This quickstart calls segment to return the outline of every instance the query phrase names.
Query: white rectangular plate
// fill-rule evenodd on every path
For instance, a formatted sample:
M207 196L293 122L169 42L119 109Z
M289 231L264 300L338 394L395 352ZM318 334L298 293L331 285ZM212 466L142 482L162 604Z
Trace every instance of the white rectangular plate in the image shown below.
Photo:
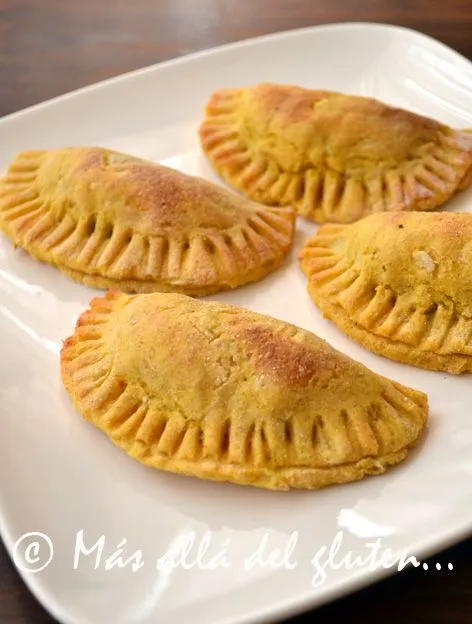
M377 357L352 342L321 317L307 296L305 282L296 261L296 251L314 227L300 219L293 254L285 267L261 282L214 298L236 304L286 320L319 334L340 350L379 373L428 393L432 413L426 439L404 464L380 477L316 492L275 493L159 473L135 463L74 412L60 382L58 356L62 340L72 333L76 318L96 292L69 281L56 270L36 262L0 237L0 529L11 556L17 540L27 531L47 534L54 546L54 558L40 573L21 571L32 592L64 624L182 623L209 624L272 621L327 601L378 579L390 570L327 565L326 552L338 531L343 531L337 562L348 553L367 557L368 543L380 539L381 548L422 558L465 536L472 528L470 504L472 490L471 421L472 386L469 378L422 371ZM276 81L371 96L436 118L455 127L472 127L472 66L467 60L430 38L408 30L377 25L351 24L312 28L264 37L175 60L88 88L0 120L0 171L19 150L94 144L121 150L218 181L199 149L196 132L206 100L218 87L250 85L262 81ZM185 561L194 564L206 530L211 541L198 566L156 570L156 562L182 538L195 532L194 546ZM244 566L265 538L267 550L286 548L293 532L296 540L287 566ZM124 557L141 548L143 567L105 570L105 561L126 538ZM104 555L96 570L93 556L82 556L74 570L74 551L79 530L87 547L105 535ZM224 548L229 566L208 571L200 568ZM32 568L47 560L47 542L39 552L30 547L27 554ZM470 189L448 205L455 210L466 210L472 203ZM326 576L317 573L318 587L311 584L318 570L311 558L316 557ZM20 555L27 548L24 540L16 552Z

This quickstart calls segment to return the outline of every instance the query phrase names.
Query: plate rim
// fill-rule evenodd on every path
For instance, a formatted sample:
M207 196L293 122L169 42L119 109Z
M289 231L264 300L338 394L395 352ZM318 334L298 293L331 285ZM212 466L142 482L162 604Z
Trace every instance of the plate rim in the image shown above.
M264 43L276 39L294 38L314 31L329 30L354 30L360 28L374 31L381 30L404 33L422 39L431 45L441 48L443 52L455 57L463 63L469 64L472 70L472 61L453 48L429 35L409 27L381 22L344 21L315 25L284 30L247 38L206 48L187 54L172 57L168 59L119 74L58 95L51 98L12 112L0 117L0 125L13 121L54 104L63 102L99 90L108 86L139 77L159 69L186 63L202 58L214 56L220 53L259 43Z
M31 114L57 104L136 78L152 73L157 70L183 64L207 57L216 56L220 53L276 40L282 40L320 31L362 30L377 31L381 30L406 34L412 37L426 42L431 47L472 68L472 61L458 51L432 36L410 27L382 22L360 21L345 21L320 24L282 30L217 45L174 57L104 79L64 93L0 117L0 128L9 123L26 118ZM245 616L228 617L218 624L263 624L269 617L274 623L318 608L350 595L400 573L394 567L390 569L381 567L374 571L361 569L346 580L319 595L314 588L295 594L289 599L260 608ZM47 612L61 624L95 624L90 620L67 612L67 608L59 602L55 596L44 591L35 574L27 572L15 564L13 555L15 543L0 506L0 534L12 565L32 595ZM438 536L438 532L414 543L414 555L419 561L433 556L472 536L472 519L464 518L453 522ZM410 545L405 548L410 552Z

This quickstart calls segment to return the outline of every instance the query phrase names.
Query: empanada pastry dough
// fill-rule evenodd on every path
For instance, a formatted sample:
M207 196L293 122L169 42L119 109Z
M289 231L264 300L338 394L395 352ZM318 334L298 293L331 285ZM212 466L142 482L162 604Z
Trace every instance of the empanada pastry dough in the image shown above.
M78 412L133 458L155 468L202 478L276 489L302 488L315 489L332 484L356 480L370 474L379 474L404 459L421 434L429 411L425 394L381 377L337 351L315 335L287 323L231 305L203 301L176 294L126 295L110 291L105 297L92 299L90 309L81 314L74 334L64 342L61 354L62 380Z
M268 83L248 88L222 89L214 93L207 104L205 118L200 128L201 147L217 171L231 185L253 199L269 205L293 205L300 214L316 222L349 223L375 212L405 210L428 210L436 208L469 183L472 164L472 137L468 132L454 130L441 123L398 108L393 108L373 99L326 91L310 90L295 86Z
M295 219L293 210L272 208L253 203L209 182L154 163L102 148L67 148L46 151L21 153L14 160L0 186L0 228L19 246L41 261L54 265L74 280L95 288L115 287L127 292L172 291L198 296L236 287L260 279L281 265L291 246Z
M326 224L320 227L315 236L307 242L299 255L302 268L308 279L309 294L324 315L349 336L372 352L426 369L439 370L456 374L472 371L472 215L465 213L404 213L378 213L351 225Z

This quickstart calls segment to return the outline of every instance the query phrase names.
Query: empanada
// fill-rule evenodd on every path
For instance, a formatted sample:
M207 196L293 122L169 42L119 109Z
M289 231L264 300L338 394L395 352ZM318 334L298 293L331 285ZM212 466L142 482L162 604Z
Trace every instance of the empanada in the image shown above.
M326 224L320 227L316 235L306 243L299 255L302 268L308 279L309 294L324 315L349 336L372 352L426 369L439 370L456 374L472 371L472 215L467 213L404 213L379 213L347 226Z
M195 296L206 295L258 280L281 265L291 246L295 219L293 210L272 208L253 203L209 182L154 163L102 148L68 148L45 151L20 153L13 161L6 176L0 183L0 228L19 246L41 261L54 265L74 280L95 288L115 287L128 292L173 291Z
M287 323L231 305L203 301L176 294L126 295L110 291L105 297L93 299L89 309L80 316L74 335L66 340L61 351L62 380L78 412L136 460L155 468L212 480L227 481L273 489L305 488L310 489L360 479L369 474L379 474L405 458L409 448L417 442L428 416L427 396L376 374L337 351L315 335Z
M222 89L213 94L207 105L205 118L200 128L201 147L217 171L231 185L253 199L269 205L293 205L301 215L317 222L350 223L374 212L405 210L429 210L438 207L471 180L467 175L472 166L472 136L467 132L454 130L441 123L398 108L393 108L373 99L326 91L310 90L291 85L261 84L250 88Z

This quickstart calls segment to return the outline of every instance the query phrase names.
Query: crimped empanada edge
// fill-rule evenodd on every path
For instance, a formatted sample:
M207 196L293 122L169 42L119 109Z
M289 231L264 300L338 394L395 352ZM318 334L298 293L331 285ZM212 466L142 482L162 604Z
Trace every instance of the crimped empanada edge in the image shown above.
M103 290L114 289L128 293L147 294L157 292L183 294L194 297L203 297L227 291L259 281L283 265L285 257L275 258L272 263L267 263L245 276L244 282L236 284L222 281L216 284L205 286L193 285L189 282L182 283L165 281L125 280L116 280L98 275L93 275L73 270L63 266L57 267L63 274L76 282L93 289Z
M322 242L333 240L350 226L334 225L324 225L322 230L306 242L298 255L300 266L307 279L307 290L312 300L322 313L323 317L329 320L350 338L368 350L378 355L403 363L412 365L422 369L445 372L457 375L472 371L472 356L459 353L439 353L422 349L414 345L395 340L373 333L355 321L340 304L333 303L328 296L322 289L330 281L331 273L333 278L339 277L331 260L336 255ZM317 258L318 268L317 273L313 272L310 260ZM323 280L323 287L318 287L315 283L315 278ZM313 244L319 242L318 247Z
M184 454L190 452L196 441L186 438L188 427L182 436L170 427L171 433L165 443L163 451L157 451L168 422L167 417L162 414L162 428L159 438L147 442L142 438L156 433L146 428L146 416L149 405L144 394L139 402L136 398L136 393L128 390L128 383L114 377L111 371L113 355L107 352L104 335L110 315L115 312L114 306L124 307L138 295L123 296L120 292L109 291L106 296L93 299L89 308L79 317L74 335L65 341L60 356L62 380L77 412L97 428L106 434L109 439L131 457L148 466L213 481L226 481L268 489L283 490L294 488L317 489L334 484L358 480L370 474L381 474L389 467L400 462L406 457L408 450L416 445L420 438L428 410L426 395L386 379L382 380L410 402L410 410L414 411L412 418L422 422L415 423L415 435L404 447L388 453L365 457L355 462L326 467L295 466L284 468L269 468L229 463L208 458L201 458L192 461L187 458L174 456L187 444ZM107 401L109 405L106 412L101 411ZM153 430L157 416L153 412Z
M375 212L403 210L410 211L426 211L435 209L470 184L472 169L472 151L463 150L461 137L466 131L455 130L448 128L438 136L437 154L419 160L416 169L412 172L410 160L406 161L407 166L392 169L381 177L354 178L325 167L322 172L312 167L300 172L283 172L275 161L261 152L255 154L251 147L242 137L237 123L238 105L244 90L219 90L212 95L205 109L205 117L199 128L200 141L203 151L221 178L251 199L270 206L293 206L301 216L318 223L350 223Z
M120 226L103 222L99 215L92 215L87 219L75 220L65 211L60 221L55 219L51 207L43 203L34 184L36 174L47 151L37 152L23 152L11 163L7 176L1 180L0 211L0 229L12 240L14 245L22 248L38 260L56 267L75 281L98 288L129 288L130 292L180 292L198 297L237 287L259 280L283 264L292 246L295 226L295 214L291 208L270 208L262 206L239 227L235 226L225 231L177 238L166 235L145 236ZM194 262L187 267L186 258L194 257ZM86 272L81 268L91 264L90 270ZM190 245L195 245L192 256Z
M456 354L439 354L422 350L404 343L390 340L384 337L375 335L361 327L349 318L341 306L330 305L322 296L318 296L317 291L309 286L308 291L313 301L321 311L324 318L334 323L343 333L368 350L376 354L401 363L413 365L418 368L441 372L446 372L456 375L472 372L472 356Z

